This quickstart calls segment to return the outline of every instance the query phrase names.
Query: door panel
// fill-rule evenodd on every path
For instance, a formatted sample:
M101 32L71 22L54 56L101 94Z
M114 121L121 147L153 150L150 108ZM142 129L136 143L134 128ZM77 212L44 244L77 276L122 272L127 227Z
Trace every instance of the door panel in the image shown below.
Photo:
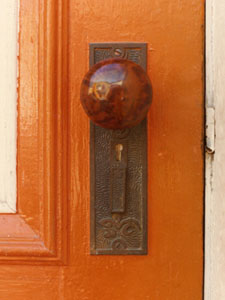
M2 253L1 260L4 264L0 268L0 294L2 298L23 300L38 299L138 300L148 299L159 300L202 299L203 255L203 131L204 120L203 75L204 1L176 0L169 1L159 0L120 1L114 0L57 0L21 0L20 21L20 75L18 131L18 212L16 216L24 224L14 235L10 250L2 229L0 249ZM90 227L89 121L82 109L79 99L79 92L81 81L89 66L88 44L92 42L148 42L148 73L152 82L154 96L148 119L148 256L90 256ZM12 221L9 230L15 228L16 221ZM1 217L3 223L10 218L6 215ZM18 248L18 238L22 245Z

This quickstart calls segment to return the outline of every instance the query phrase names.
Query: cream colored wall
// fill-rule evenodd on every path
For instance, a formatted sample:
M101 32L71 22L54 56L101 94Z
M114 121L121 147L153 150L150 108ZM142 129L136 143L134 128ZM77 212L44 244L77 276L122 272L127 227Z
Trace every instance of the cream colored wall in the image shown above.
M17 30L18 0L0 0L0 213L14 213L16 210L16 113L17 91Z
M207 134L208 153L206 155L206 219L205 223L206 227L205 254L205 300L225 300L225 0L206 0L206 91L207 123L208 127Z

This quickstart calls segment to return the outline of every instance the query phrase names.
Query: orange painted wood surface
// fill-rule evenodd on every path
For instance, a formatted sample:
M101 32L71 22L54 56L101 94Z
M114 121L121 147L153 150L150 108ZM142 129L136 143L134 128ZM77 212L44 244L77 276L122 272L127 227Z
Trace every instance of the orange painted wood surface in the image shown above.
M204 1L186 0L121 1L113 0L21 0L20 21L20 36L18 120L18 209L17 215L0 215L0 299L15 300L58 299L73 300L145 300L202 300L203 266L203 142L204 114L203 77ZM110 42L148 42L148 73L152 82L154 96L148 119L148 200L149 252L147 256L90 256L89 251L90 200L89 147L89 121L82 109L79 99L80 84L88 68L88 43L93 42Z

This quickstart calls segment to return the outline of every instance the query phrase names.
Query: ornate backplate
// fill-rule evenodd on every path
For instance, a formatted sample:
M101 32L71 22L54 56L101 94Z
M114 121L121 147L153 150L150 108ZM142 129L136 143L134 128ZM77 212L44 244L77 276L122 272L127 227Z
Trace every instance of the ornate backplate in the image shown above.
M139 254L147 254L147 140L146 119L134 128L122 130L108 130L95 125L91 121L91 138L90 148L91 170L91 254L108 254L112 255ZM96 44L90 44L90 66L105 59L116 57L128 59L133 61L140 65L146 70L146 63L147 47L145 43L100 43ZM113 154L116 145L122 145L122 159L119 163Z

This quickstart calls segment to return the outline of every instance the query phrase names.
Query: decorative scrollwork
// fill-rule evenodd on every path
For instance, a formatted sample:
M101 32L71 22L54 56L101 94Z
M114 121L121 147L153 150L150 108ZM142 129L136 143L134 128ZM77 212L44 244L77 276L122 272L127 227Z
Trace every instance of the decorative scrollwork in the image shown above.
M137 63L138 64L140 64L141 58L141 49L132 49L120 47L114 47L116 48L100 49L96 49L95 52L95 63L97 63L103 60L111 58L119 58L128 59Z
M113 130L112 133L113 138L122 139L124 139L128 137L130 133L130 129L128 128L124 128L126 129Z
M116 250L126 249L129 247L136 246L137 248L137 243L140 243L141 235L140 237L141 229L140 224L136 219L132 218L128 218L122 219L119 215L115 215L111 218L106 218L99 221L103 235L103 238L109 240L112 248L113 249L118 249Z
M107 130L98 126L92 127L91 136L91 154L91 165L92 199L92 206L91 211L92 215L91 242L91 254L146 254L147 250L147 227L147 219L145 203L146 203L146 165L147 147L146 143L147 139L146 123L145 119L142 123L132 128L119 130ZM113 58L121 58L130 60L135 62L146 69L146 43L96 43L91 45L90 50L91 65L95 64L103 60ZM118 212L113 211L112 202L112 187L110 183L113 175L112 169L114 161L114 152L112 152L115 140L115 145L120 143L124 146L122 156L126 153L126 182L124 207L124 211Z

